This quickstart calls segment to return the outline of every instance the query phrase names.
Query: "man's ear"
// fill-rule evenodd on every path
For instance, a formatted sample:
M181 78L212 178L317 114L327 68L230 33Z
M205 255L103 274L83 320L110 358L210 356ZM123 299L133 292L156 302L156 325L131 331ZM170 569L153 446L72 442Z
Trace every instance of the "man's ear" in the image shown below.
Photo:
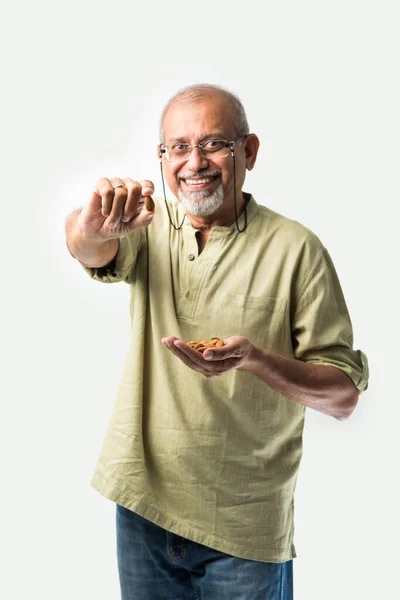
M247 170L251 171L255 164L260 144L259 138L254 134L249 134L246 139L245 145L246 165Z

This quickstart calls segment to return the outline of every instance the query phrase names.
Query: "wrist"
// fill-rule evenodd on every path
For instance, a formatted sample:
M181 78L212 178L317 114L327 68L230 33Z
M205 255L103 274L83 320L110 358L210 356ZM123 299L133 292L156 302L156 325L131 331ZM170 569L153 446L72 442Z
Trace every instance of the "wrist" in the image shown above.
M99 267L108 264L118 252L119 244L119 238L106 239L99 239L92 233L83 232L77 227L74 234L67 238L67 246L72 256L80 261L84 266L91 267Z
M250 347L244 362L240 368L241 369L249 372L256 373L258 369L260 362L262 351L260 348L251 343L250 342Z

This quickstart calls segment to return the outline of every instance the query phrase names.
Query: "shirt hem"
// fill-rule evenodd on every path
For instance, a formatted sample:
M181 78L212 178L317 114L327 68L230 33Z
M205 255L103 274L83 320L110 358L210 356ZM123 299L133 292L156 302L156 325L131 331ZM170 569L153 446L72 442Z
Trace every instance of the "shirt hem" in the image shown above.
M282 563L293 559L297 557L296 550L292 543L290 551L285 551L278 554L274 548L269 554L269 549L260 550L256 549L245 549L232 542L214 534L210 535L192 526L176 522L166 515L130 494L128 498L119 490L111 486L97 472L93 477L90 483L92 488L98 492L104 497L130 510L147 519L166 530L198 543L235 557L262 562Z

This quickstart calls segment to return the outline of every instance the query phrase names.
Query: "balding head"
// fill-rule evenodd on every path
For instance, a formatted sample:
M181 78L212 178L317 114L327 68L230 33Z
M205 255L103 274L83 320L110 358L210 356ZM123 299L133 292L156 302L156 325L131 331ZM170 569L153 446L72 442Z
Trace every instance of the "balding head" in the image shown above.
M160 135L160 143L164 143L164 122L166 114L171 107L178 104L185 106L199 102L206 102L213 99L217 96L226 103L226 109L227 111L226 118L230 120L232 125L233 132L236 137L249 134L249 128L244 108L239 98L227 90L221 87L209 84L196 84L184 88L177 92L167 103L161 115L159 135Z

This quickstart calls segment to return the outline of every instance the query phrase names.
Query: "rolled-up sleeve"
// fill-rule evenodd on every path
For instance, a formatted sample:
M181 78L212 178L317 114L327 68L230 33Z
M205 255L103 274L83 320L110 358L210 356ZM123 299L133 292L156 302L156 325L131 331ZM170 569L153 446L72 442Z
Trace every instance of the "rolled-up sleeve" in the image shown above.
M80 263L82 267L89 275L93 279L105 283L114 283L124 281L129 283L130 277L135 267L138 256L146 242L146 238L142 229L138 229L127 235L119 238L119 248L117 253L113 260L105 266L93 268L84 266Z
M342 290L334 265L327 250L322 248L313 268L310 272L292 319L292 338L295 357L303 361L317 364L334 366L348 375L360 393L367 389L369 373L367 356L361 351L353 349L353 333L351 321Z

